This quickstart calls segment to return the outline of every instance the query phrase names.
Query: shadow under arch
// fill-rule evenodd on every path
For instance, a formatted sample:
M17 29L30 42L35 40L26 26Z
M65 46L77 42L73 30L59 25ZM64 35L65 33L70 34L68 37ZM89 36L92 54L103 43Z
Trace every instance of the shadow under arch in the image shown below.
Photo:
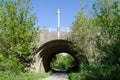
M82 62L80 61L76 51L70 46L74 44L73 43L67 40L53 40L51 41L50 41L44 44L38 49L37 49L36 53L39 53L39 58L42 59L40 63L39 64L43 63L42 64L45 71L46 72L47 72L51 70L50 65L50 63L53 57L57 54L63 52L65 52L72 56L74 58L77 65L71 68L70 70L73 70L71 71L76 72L80 70L79 64ZM87 58L83 55L79 55L85 58L87 62Z

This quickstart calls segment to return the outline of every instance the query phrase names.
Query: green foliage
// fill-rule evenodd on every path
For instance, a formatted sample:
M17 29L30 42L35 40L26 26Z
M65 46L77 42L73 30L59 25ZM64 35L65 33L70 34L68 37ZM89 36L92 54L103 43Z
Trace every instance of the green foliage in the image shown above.
M0 64L0 71L13 72L17 74L19 72L21 72L21 70L23 67L23 65L18 61L16 60L18 59L13 58L11 59L5 59L5 60L0 62L1 66Z
M119 77L120 79L120 75L117 74L120 74L120 67L119 69L120 65L119 59L120 57L120 35L119 37L120 25L119 23L120 19L120 13L119 15L120 9L120 5L117 3L120 3L120 2L116 1L118 2L114 1L110 1L112 2L105 5L109 6L101 10L100 8L100 10L102 14L104 14L103 11L108 14L106 15L99 15L98 20L101 22L97 23L97 25L100 24L99 26L101 27L100 31L100 35L98 37L97 35L96 42L96 47L100 53L102 53L101 61L100 63L105 66L107 66L108 73L109 71L111 76L112 74L112 77L116 77L117 76L118 78L116 79L116 78L112 78L114 79L118 80L118 79ZM110 10L109 11L109 13L106 12L106 9ZM102 17L105 16L104 20L103 21ZM113 72L110 71L113 70Z
M76 25L72 27L76 29L75 31L73 28L73 32L75 32L80 33L78 34L82 36L77 36L76 38L78 39L77 43L81 42L80 43L79 45L76 45L75 49L79 52L77 53L83 52L87 57L89 61L89 65L87 64L80 64L81 71L78 73L71 73L69 76L70 80L119 80L120 78L120 41L120 5L120 1L116 0L103 0L99 1L96 1L94 5L93 4L93 8L95 11L95 18L87 20L88 19L84 17L84 19L82 16L83 22L78 18L76 18L75 24ZM93 21L91 22L93 29L88 27L88 30L85 26L86 23L87 24L86 20L89 21ZM87 31L91 31L91 33L94 33L94 29L95 29L95 36L94 34L89 36L88 38L89 32L88 34ZM83 28L85 28L83 31L82 28L79 28L76 26L80 26L84 25ZM83 47L86 42L86 46L87 45L84 49ZM89 44L92 42L91 46L89 48ZM88 35L84 35L86 32L87 34ZM77 22L79 22L80 20L81 24ZM79 17L78 15L77 17ZM73 41L75 41L74 39ZM77 30L76 28L77 27ZM92 37L93 36L95 37Z
M17 70L21 70L20 69L22 64L22 67L25 67L28 61L29 62L30 60L29 55L31 54L33 46L32 43L34 43L35 40L37 35L37 29L33 26L35 25L36 17L30 12L32 8L30 6L30 0L3 0L1 1L0 2L0 66L0 70L3 70L3 68L5 68L4 70L9 70L9 68L10 67L14 70L13 66L15 66L16 71ZM8 68L7 66L9 65L9 67ZM6 62L6 64L3 63ZM19 66L20 66L20 67L16 67Z
M51 63L51 68L54 70L67 70L74 66L75 65L75 61L73 57L70 55L57 54L52 60Z
M117 76L115 70L116 70L115 66L102 65L98 66L92 65L82 65L81 68L82 69L81 72L77 73L73 73L69 74L69 79L72 80L119 80L120 76L120 74L117 74Z
M16 74L12 73L0 72L0 80L37 80L48 77L49 75L50 77L50 73L22 73Z
M79 12L76 17L76 19L74 23L73 24L71 35L69 39L71 41L74 43L75 43L73 47L76 51L77 51L79 58L81 54L84 55L85 55L89 60L90 56L94 56L89 53L94 53L93 46L94 48L94 43L96 42L93 41L95 37L97 34L98 28L93 26L95 25L95 20L93 19L87 19L86 14L85 16L84 12Z

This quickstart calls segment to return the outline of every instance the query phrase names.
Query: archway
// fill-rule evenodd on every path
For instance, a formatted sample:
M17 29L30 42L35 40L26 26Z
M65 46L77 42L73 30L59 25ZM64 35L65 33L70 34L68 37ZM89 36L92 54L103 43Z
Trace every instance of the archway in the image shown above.
M75 71L79 71L80 70L79 67L80 61L76 52L71 46L73 43L69 42L71 41L63 40L54 40L50 41L44 44L38 49L37 50L35 53L36 53L34 63L33 65L35 69L35 72L47 72L51 70L50 65L50 63L53 57L57 54L63 52L65 52L71 55L75 60L77 64L77 65L71 68L71 70ZM81 56L83 56L82 54Z

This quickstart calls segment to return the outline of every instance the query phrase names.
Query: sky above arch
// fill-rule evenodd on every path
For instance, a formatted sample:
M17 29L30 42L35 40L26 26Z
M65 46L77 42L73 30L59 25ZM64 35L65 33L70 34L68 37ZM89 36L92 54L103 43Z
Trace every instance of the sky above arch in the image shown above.
M75 20L75 17L80 10L83 5L86 4L87 4L86 9L87 9L86 12L87 15L90 16L90 13L88 11L91 7L92 9L92 5L94 1L95 0L32 0L32 5L34 8L33 7L33 12L36 13L37 19L36 27L37 26L43 27L45 26L47 27L56 29L57 27L57 13L56 15L57 9L60 9L61 13L61 27L70 27Z

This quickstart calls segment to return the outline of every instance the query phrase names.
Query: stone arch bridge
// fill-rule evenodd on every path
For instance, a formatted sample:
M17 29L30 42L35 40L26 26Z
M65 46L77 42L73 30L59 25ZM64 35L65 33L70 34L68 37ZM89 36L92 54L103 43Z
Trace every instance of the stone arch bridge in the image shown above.
M33 54L35 54L34 56L34 60L31 65L31 69L29 70L36 72L49 72L47 71L51 70L50 65L50 63L52 59L56 54L64 52L69 54L74 58L76 63L78 64L72 68L74 69L72 70L78 71L79 69L79 65L80 61L78 57L77 58L77 54L76 51L73 50L70 45L72 45L72 42L68 41L67 39L69 35L69 31L64 31L62 32L61 30L60 37L58 40L57 32L53 31L52 32L48 29L47 29L43 31L41 31L41 36L40 34L41 43L39 44L43 44L35 51L34 52Z

